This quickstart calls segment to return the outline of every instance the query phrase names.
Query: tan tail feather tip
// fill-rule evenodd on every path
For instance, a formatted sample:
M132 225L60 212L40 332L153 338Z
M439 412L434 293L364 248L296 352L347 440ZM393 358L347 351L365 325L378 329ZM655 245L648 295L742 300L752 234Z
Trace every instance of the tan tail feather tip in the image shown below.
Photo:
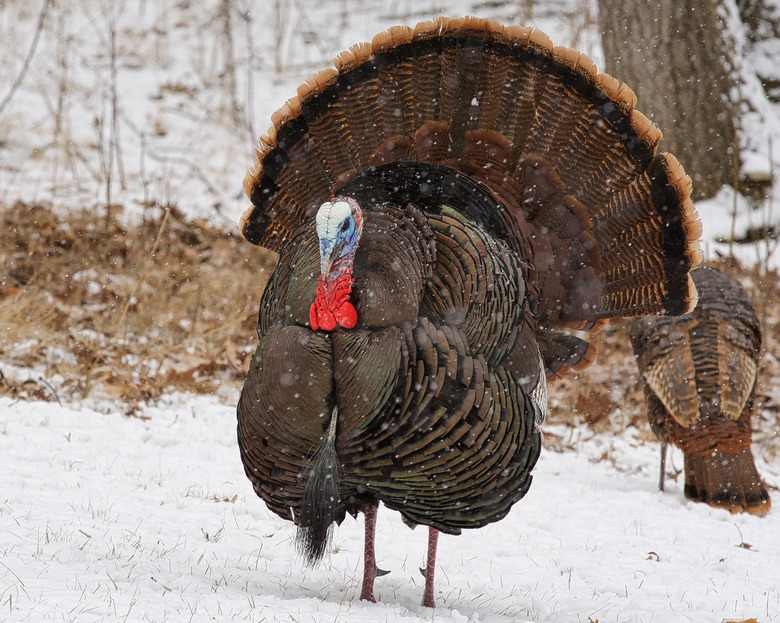
M533 28L525 27L518 27L510 33L499 21L471 16L465 16L458 18L448 18L442 17L418 23L413 30L413 39L435 37L456 32L469 32L488 32L503 38L526 38L533 32ZM514 34L516 32L519 37Z
M243 182L243 188L246 195L251 198L252 190L258 179L262 171L262 168L259 162L252 166L245 176ZM245 218L248 221L250 214L253 210L253 206L251 206L245 210L241 218L241 229L242 231Z
M348 70L360 65L368 59L368 58L378 50L374 47L372 43L366 42L360 42L352 46L347 50L336 56L333 62L336 68L339 72Z
M564 46L554 46L552 52L555 60L573 68L577 67L581 53L575 49Z
M581 72L586 74L592 81L595 81L595 78L598 72L596 63L588 56L585 54L580 54L576 67L577 70Z
M633 128L642 139L655 146L659 143L663 135L661 131L651 120L638 110L634 110L631 119Z
M327 67L314 74L297 88L298 101L305 102L310 98L320 93L330 84L337 79L339 73L335 67ZM300 104L297 109L300 111Z
M239 232L243 232L244 230L249 224L250 217L253 210L253 206L248 207L242 214L239 220Z
M580 371L588 367L596 360L599 349L595 343L589 343L588 349L583 354L581 359L573 365L571 366L573 370Z
M467 15L462 17L448 19L446 25L443 29L443 32L466 31L480 31L504 34L504 28L498 21L490 19L485 19Z
M338 72L347 71L352 68L360 65L362 57L364 56L360 49L354 49L358 46L352 46L347 50L343 51L333 58L332 62L337 70Z
M415 25L412 29L415 37L428 38L438 36L438 33L446 29L446 24L449 23L449 18L441 17L422 21Z
M697 252L701 255L699 244L699 240L703 232L703 224L691 199L687 199L683 202L684 216L684 228L691 238L690 248L693 252Z
M567 376L569 372L573 370L578 372L583 370L590 366L596 359L598 355L598 346L593 343L589 343L587 350L577 362L571 365L563 364L559 370L547 376L547 381L550 382L558 381Z
M260 165L261 156L265 156L268 153L276 146L276 129L272 126L268 134L261 136L258 142L258 145L256 149L256 153L258 156L258 161L257 165Z
M556 46L553 50L553 58L557 61L569 67L578 73L587 77L594 82L598 73L596 65L588 56L575 49L562 46Z
M539 30L533 30L530 34L528 41L529 45L548 52L551 56L554 47L550 38L543 32Z
M692 181L677 158L672 154L668 152L664 152L660 154L665 160L668 178L672 184L683 192L685 197L689 197L692 190Z
M690 274L688 274L688 283L690 295L688 311L685 313L688 313L694 310L698 302L698 292L696 287ZM695 265L698 266L698 263Z
M619 80L608 74L603 73L599 73L596 78L596 86L608 96L609 98L617 103L620 103L618 99L618 92L621 84Z
M637 98L635 93L625 82L621 82L616 96L628 106L628 110L633 111L634 107L635 107L637 102Z
M272 113L271 120L274 127L280 127L289 121L297 117L300 113L300 107L297 98L292 98L286 101L281 108Z
M380 53L411 41L415 35L415 30L406 26L395 26L376 35L371 42L371 46L374 53Z
M597 334L609 323L609 319L605 318L600 319L596 320L588 331L591 336L593 336Z
M526 46L534 30L532 27L516 25L512 25L510 26L504 26L504 32L505 36Z
M257 149L260 149L264 155L277 146L277 128L275 125L271 125L267 130L265 135L260 138ZM257 163L262 165L262 160Z

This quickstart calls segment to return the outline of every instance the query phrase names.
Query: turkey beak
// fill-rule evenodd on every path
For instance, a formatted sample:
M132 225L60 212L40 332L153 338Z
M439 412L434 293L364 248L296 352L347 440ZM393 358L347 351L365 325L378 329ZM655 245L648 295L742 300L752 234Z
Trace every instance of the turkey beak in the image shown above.
M329 273L332 262L332 256L333 244L331 240L320 238L320 249L321 269L321 273L324 277Z
M342 239L334 244L331 240L321 240L320 244L321 264L321 274L325 276L330 273L334 260L339 256L345 244Z

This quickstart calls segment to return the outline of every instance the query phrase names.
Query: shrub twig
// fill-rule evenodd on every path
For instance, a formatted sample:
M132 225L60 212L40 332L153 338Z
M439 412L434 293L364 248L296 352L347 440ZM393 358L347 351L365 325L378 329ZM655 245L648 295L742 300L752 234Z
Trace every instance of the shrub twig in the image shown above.
M44 0L39 17L38 22L31 46L20 71L6 95L0 103L0 115L10 102L26 76L29 67L36 50L49 8L53 2L52 0Z

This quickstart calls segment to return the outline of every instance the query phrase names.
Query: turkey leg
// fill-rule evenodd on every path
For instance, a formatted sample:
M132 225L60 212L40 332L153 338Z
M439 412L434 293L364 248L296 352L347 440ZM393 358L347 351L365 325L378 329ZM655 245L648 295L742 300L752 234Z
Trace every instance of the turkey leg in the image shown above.
M434 591L434 576L437 546L439 531L429 526L427 554L427 559L425 573L425 587L422 606L432 608L435 606Z
M371 506L364 510L365 522L364 563L363 581L360 599L375 602L373 591L374 585L374 581L377 575L377 571L375 555L375 534L377 510L377 506Z
M667 441L662 441L661 445L660 466L659 487L658 485L659 491L664 492L665 490L665 477L666 467L667 445Z

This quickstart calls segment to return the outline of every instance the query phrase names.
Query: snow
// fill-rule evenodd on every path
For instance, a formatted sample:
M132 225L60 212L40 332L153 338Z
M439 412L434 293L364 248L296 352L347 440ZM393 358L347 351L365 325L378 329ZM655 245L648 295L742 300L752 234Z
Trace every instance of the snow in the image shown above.
M358 601L362 564L362 519L347 519L336 531L333 550L319 569L306 569L295 554L293 526L270 513L254 494L241 466L235 435L236 388L212 397L171 394L128 418L119 405L91 400L78 404L0 400L0 621L299 621L605 622L780 621L780 512L776 508L765 517L739 516L684 500L681 482L668 482L665 495L656 491L658 446L639 440L633 427L618 436L592 435L587 430L547 428L568 440L565 452L543 451L530 492L501 523L440 539L435 611L420 608L426 530L409 530L394 512L379 510L377 543L379 565L392 572L376 581L376 605ZM73 3L52 3L29 71L0 116L0 202L50 202L64 209L122 204L124 218L137 218L144 211L175 203L190 217L203 217L232 230L247 204L240 182L255 158L251 152L273 113L311 72L325 66L336 53L396 23L411 24L441 14L471 14L514 21L518 3L422 0L391 3L384 0L270 2L255 0L234 3L252 19L233 21L235 76L241 123L231 122L223 72L226 64L217 3L145 0L123 3L83 0ZM11 2L0 9L0 43L5 54L0 73L0 102L22 69L43 3ZM536 4L530 23L551 35L556 44L575 45L602 64L596 31L576 21L575 6L594 11L592 2L559 0ZM728 245L715 240L730 235L733 194L728 190L698 206L705 228L705 257L728 254ZM762 172L774 165L766 137L780 135L774 103L751 116L742 133L753 147L745 168ZM735 231L778 221L773 199L756 208L739 197ZM750 263L776 257L772 243L764 247L735 245L736 255ZM769 483L780 484L780 463L757 452L758 469ZM116 110L111 109L111 24L116 38ZM2 366L6 378L34 378L39 372ZM752 58L755 63L773 63L766 44ZM53 400L61 379L48 378ZM16 345L19 349L39 347L35 340ZM51 358L69 356L53 348ZM92 282L94 274L73 276Z
M718 194L711 199L699 201L695 204L703 226L702 247L705 262L725 258L732 254L745 265L762 264L776 266L779 259L775 252L778 245L777 239L766 239L753 244L736 243L731 246L728 241L734 236L738 240L744 237L749 230L754 230L771 223L776 227L778 216L774 214L770 202L763 202L757 207L742 195L734 193L731 187L724 186Z
M348 517L336 531L332 550L318 569L306 569L295 554L293 525L271 514L255 495L243 473L235 436L235 395L222 398L175 394L145 408L136 417L45 402L14 402L0 398L0 455L4 464L0 517L0 618L4 621L418 621L486 622L533 621L665 621L780 620L780 514L772 511L766 517L738 516L684 500L680 483L668 482L666 494L656 491L657 445L639 441L633 428L618 438L559 427L547 431L565 437L572 451L543 451L530 492L501 523L440 538L435 611L421 608L426 530L406 528L397 513L380 508L377 537L378 565L391 573L376 581L377 604L358 601L362 567L362 521ZM759 469L771 482L780 480L780 465L759 462Z

